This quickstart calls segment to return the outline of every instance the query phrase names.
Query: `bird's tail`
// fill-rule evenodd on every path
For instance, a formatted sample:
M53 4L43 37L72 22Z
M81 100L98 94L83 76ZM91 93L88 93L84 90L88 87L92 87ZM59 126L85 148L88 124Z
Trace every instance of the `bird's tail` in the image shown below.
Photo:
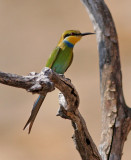
M46 95L45 96L41 95L40 95L39 96L36 101L35 101L32 109L31 114L28 120L23 129L25 129L29 124L29 129L28 133L32 132L31 131L31 129L33 125L34 121L41 106L44 100Z

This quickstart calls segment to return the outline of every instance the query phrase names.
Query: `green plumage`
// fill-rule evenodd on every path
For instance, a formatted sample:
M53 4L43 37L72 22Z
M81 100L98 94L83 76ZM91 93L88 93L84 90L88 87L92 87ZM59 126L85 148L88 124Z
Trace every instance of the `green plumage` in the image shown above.
M47 62L46 67L48 67L52 69L57 73L61 74L65 74L63 73L67 70L71 63L73 58L73 54L72 50L74 49L70 48L64 44L63 44L62 48L58 47L56 47L49 58Z

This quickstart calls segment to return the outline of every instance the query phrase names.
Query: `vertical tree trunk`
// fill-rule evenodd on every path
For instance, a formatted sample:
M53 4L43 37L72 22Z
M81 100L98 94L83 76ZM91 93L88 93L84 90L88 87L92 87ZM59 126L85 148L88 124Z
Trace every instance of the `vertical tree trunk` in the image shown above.
M110 12L103 0L81 0L85 6L88 12L94 26L95 31L96 31L99 54L100 81L101 96L102 118L102 124L101 143L99 147L99 150L103 160L120 160L122 155L123 146L129 132L131 128L131 109L128 108L125 102L123 94L122 85L122 78L120 61L118 41L117 35L114 23Z

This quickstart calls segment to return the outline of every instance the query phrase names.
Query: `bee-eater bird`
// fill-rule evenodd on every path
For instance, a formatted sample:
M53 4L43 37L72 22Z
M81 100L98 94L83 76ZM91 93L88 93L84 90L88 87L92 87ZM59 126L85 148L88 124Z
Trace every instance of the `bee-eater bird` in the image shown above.
M81 33L80 31L76 30L66 30L62 35L59 42L58 42L57 46L53 51L50 56L46 64L46 67L50 68L55 72L59 74L64 74L68 68L71 64L73 59L73 48L74 46L82 37L83 36L94 34L96 33ZM29 132L27 133L30 133L32 127L37 114L45 98L45 96L41 95L40 94L38 98L35 102L32 109L31 114L27 122L24 127L24 130L29 124Z

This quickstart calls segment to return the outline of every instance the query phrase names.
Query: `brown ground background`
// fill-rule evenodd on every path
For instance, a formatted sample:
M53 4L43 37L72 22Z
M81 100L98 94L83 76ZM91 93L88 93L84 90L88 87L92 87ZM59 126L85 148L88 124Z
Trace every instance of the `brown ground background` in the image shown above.
M79 0L57 0L53 1L41 0L0 0L0 70L5 72L14 73L22 75L27 75L29 72L34 71L39 72L44 66L49 55L56 45L63 31L69 29L78 29L82 32L89 31L94 31L85 8ZM80 160L80 157L75 148L71 138L73 131L70 122L55 116L58 108L58 100L57 98L58 90L49 94L48 95L38 115L30 135L27 134L27 130L23 131L22 129L30 114L33 103L37 96L26 92L25 90L0 85L0 159L3 160L53 160L51 159L58 160ZM85 37L75 46L74 50L75 54L73 63L65 76L71 78L79 93L81 101L80 106L80 110L86 121L89 130L95 142L98 146L100 140L101 124L101 116L99 83L99 79L98 56L95 36L88 36L90 37ZM131 30L130 32L131 26L131 1L109 0L111 1L106 1L112 13L117 29L119 38L122 67L124 93L127 104L131 107ZM123 160L131 160L131 134L125 144Z

